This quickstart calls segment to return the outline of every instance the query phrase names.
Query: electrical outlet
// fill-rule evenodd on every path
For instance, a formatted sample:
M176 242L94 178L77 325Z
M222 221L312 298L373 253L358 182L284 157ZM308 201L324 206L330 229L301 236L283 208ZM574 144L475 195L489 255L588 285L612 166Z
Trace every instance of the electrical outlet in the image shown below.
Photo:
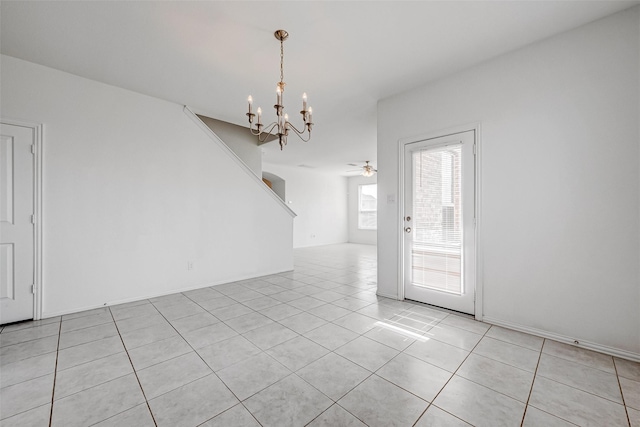
M187 264L187 270L193 270L194 265L193 261L188 261Z

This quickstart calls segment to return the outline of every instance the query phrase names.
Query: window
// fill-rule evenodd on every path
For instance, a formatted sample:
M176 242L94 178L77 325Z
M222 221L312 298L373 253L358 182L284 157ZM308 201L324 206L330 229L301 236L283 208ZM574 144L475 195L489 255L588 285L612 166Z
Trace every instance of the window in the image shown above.
M377 230L377 184L365 184L359 185L358 204L358 228L368 230Z

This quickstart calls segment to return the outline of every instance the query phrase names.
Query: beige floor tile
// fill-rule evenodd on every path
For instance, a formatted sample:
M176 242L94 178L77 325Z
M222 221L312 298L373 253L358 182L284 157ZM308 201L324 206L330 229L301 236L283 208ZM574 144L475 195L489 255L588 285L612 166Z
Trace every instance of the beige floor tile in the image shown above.
M513 366L534 373L540 356L540 352L535 351L513 344L491 338L485 336L478 344L472 352Z
M442 389L452 376L450 372L408 355L401 353L376 372L377 375L398 386L429 402L433 400Z
M544 339L536 336L500 327L494 325L486 332L486 336L530 349L536 351L540 351L543 345Z
M170 426L244 427L270 426L351 427L376 426L456 427L509 425L527 427L608 426L640 427L640 364L574 346L491 325L415 302L394 300L376 295L376 247L363 245L334 245L294 250L296 270L41 320L0 327L0 425L46 427L53 412L52 426ZM51 406L56 365L56 401ZM147 405L139 381L150 399Z
M522 427L538 427L542 426L547 427L571 427L575 425L538 409L532 406L528 406L526 412L524 421Z
M151 409L158 427L172 427L181 425L192 426L200 425L239 403L233 395L215 375L211 374L149 401Z
M381 427L413 425L428 406L427 402L381 378L376 375L372 375L336 403L371 427Z
M448 383L433 403L440 408L477 427L488 426L486 427L512 426L519 425L524 414L525 404L502 394L455 375Z
M614 358L617 371L617 375L636 381L640 381L640 363L618 358Z
M542 351L542 352L557 357L569 360L611 373L615 374L615 370L613 360L611 356L563 343L546 339Z
M469 354L467 351L436 340L425 339L425 341L417 340L403 352L453 373L456 371Z
M627 418L623 406L611 401L543 377L536 377L529 403L530 405L563 419L584 426L627 426Z
M344 357L372 372L382 367L399 353L397 350L365 337L361 336L352 341L336 349L335 353Z
M415 425L415 427L469 427L470 425L462 420L446 412L434 405L431 405Z
M260 425L247 409L242 404L238 404L233 407L218 415L206 422L202 424L198 427L260 427Z
M297 372L300 377L329 397L335 401L338 400L364 380L371 375L371 372L356 364L334 353L330 353Z
M338 426L343 427L365 427L367 426L351 414L338 405L334 404L310 423L307 427L334 427Z
M526 371L504 363L473 353L472 352L455 374L520 401L526 403L532 386L534 375L532 372Z
M304 426L315 418L333 404L331 400L294 374L292 374L248 399L244 403L247 408L264 427L279 427L287 425L296 426Z
M620 378L620 384L624 398L624 401L626 405L637 410L640 410L640 382L631 380L626 378Z
M546 354L542 354L538 367L537 375L543 377L550 379L607 399L612 400L618 403L622 403L622 399L618 382L616 375L578 363Z

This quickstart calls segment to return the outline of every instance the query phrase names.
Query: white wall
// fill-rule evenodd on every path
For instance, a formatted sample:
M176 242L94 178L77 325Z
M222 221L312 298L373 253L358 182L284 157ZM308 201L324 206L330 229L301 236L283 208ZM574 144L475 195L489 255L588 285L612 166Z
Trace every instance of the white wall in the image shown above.
M286 183L286 201L288 205L297 215L294 221L293 244L294 248L341 243L346 243L348 238L347 201L347 178L326 173L322 173L308 169L271 164L263 164L264 171L274 174L282 178Z
M185 114L181 106L6 56L1 57L2 117L44 123L44 317L52 315L292 269L292 216L248 173L242 169ZM192 271L187 270L187 261L195 263Z
M626 352L627 356L640 358L639 197L640 192L639 155L640 57L638 6L500 57L453 76L378 103L378 190L380 195L378 247L379 259L379 293L396 296L399 218L397 204L387 203L386 196L398 194L398 139L472 123L481 123L481 215L480 236L484 289L483 307L485 319L592 344Z
M258 145L258 140L256 136L251 135L248 129L234 124L199 115L200 119L244 162L258 177L262 177L262 152Z
M286 188L286 182L282 178L275 175L267 172L263 172L262 178L268 180L271 184L271 189L285 202Z
M364 184L375 184L378 177L374 174L372 177L356 176L348 178L348 242L353 243L375 245L377 241L377 230L364 230L358 228L358 197L359 193L358 186Z

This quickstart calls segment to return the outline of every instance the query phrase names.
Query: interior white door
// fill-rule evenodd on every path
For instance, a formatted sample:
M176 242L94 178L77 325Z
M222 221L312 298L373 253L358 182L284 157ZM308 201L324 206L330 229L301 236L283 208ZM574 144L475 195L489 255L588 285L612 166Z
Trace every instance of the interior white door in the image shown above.
M405 145L404 168L405 173L404 182L404 292L405 298L470 314L474 314L475 280L475 157L474 153L475 131L469 131L411 143Z
M0 324L7 323L34 318L34 296L32 292L32 286L34 282L34 225L32 221L34 212L34 160L32 149L34 142L34 130L30 128L2 123L0 131Z

